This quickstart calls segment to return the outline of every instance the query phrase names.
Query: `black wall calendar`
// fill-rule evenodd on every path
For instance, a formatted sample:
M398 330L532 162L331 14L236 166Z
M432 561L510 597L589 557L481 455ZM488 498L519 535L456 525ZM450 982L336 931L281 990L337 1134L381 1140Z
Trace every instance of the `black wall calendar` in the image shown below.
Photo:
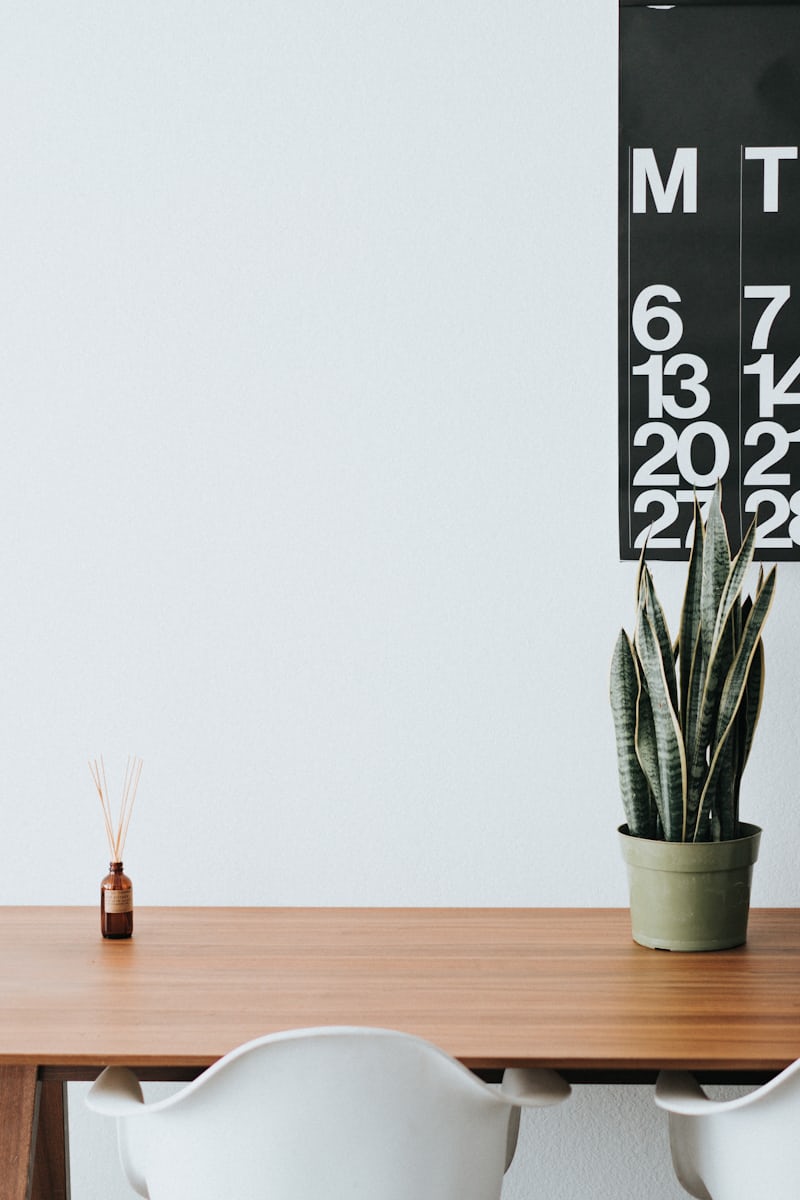
M800 3L685 3L661 8L620 0L619 279L619 498L621 558L637 558L646 537L649 558L688 558L694 494L705 508L718 478L723 479L723 506L733 543L758 512L758 558L771 560L800 559Z

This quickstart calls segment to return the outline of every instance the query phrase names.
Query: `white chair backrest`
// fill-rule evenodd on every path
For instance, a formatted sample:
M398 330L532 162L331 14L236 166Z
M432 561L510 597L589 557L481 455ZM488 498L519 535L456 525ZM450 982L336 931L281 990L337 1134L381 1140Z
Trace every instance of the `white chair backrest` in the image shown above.
M564 1083L537 1100L508 1096L486 1084L439 1049L414 1037L393 1031L332 1027L266 1036L228 1054L179 1093L163 1101L144 1106L138 1084L123 1069L111 1068L98 1079L87 1101L90 1107L117 1117L121 1158L133 1188L153 1200L354 1200L498 1200L504 1171L513 1151L520 1103L553 1103L567 1095Z
M684 1188L699 1200L797 1200L800 1194L800 1066L800 1060L763 1086L737 1099L726 1101L711 1101L691 1076L681 1073L664 1072L658 1079L655 1101L669 1112L670 1142L676 1175Z

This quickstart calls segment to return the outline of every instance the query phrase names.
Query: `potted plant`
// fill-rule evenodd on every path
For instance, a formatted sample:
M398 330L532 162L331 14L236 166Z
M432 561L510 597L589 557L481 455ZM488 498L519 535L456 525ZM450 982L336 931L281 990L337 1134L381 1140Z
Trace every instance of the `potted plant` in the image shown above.
M771 606L775 584L775 566L766 575L760 568L753 598L744 595L744 584L754 558L757 520L751 524L736 555L732 556L717 484L704 525L695 499L694 534L677 641L674 645L643 552L638 571L635 631L632 639L622 629L613 654L610 685L621 793L626 822L619 831L629 879L633 938L644 945L677 950L722 949L745 942L752 868L757 856L761 829L739 820L740 785L760 711L764 676L763 626Z

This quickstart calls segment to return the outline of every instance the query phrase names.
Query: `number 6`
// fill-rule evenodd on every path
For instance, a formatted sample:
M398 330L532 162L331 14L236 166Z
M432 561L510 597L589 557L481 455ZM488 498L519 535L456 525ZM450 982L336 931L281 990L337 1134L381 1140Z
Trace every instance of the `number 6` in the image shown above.
M673 348L681 339L683 332L683 324L680 315L674 310L663 304L650 304L654 299L661 298L671 303L680 302L680 295L674 288L665 284L656 284L645 287L637 297L632 309L632 329L639 343L647 349L654 351L666 351ZM652 322L658 319L663 320L668 327L665 333L662 337L653 336L649 330Z

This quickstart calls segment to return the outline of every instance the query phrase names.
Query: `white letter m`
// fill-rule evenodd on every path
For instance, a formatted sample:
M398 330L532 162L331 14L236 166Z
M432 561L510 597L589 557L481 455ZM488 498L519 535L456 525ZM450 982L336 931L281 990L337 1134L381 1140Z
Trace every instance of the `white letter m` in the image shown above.
M679 188L683 189L683 213L697 213L697 147L676 148L666 187L663 183L652 148L634 148L632 167L632 213L645 213L647 206L647 189L648 185L658 213L673 211Z

